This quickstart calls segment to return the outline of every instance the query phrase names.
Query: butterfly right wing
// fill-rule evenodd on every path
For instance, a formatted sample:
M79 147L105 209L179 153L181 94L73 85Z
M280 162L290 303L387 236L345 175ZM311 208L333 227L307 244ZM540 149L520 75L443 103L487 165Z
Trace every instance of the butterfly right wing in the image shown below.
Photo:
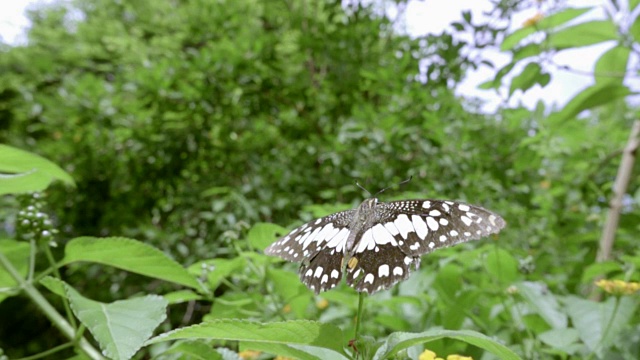
M350 232L349 227L355 210L347 210L308 222L295 229L265 249L265 254L280 257L288 261L302 263L299 270L299 275L302 282L313 291L317 293L331 289L339 283L342 277L341 265L344 247Z

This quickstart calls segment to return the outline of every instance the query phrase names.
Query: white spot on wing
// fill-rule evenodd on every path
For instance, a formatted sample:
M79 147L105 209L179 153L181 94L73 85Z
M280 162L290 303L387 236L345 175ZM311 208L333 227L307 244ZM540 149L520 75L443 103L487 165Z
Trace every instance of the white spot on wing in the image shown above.
M369 250L373 250L376 244L372 234L373 230L371 229L367 229L369 230L365 231L358 243L355 252L359 253L364 251L368 249Z
M333 238L332 237L326 245L327 247L334 248L339 252L343 251L345 245L349 234L349 230L346 228L341 229Z
M439 238L440 242L445 242L447 238L445 235L441 235Z
M451 236L457 236L458 234L459 233L455 230L451 230L450 233Z
M393 275L395 275L402 276L403 274L403 270L400 266L396 266L393 270Z
M441 216L441 212L437 210L433 209L435 210L431 210L429 213L430 216L435 216L433 217Z
M380 265L378 271L378 276L381 277L389 276L389 266L386 264L382 264L384 265Z
M445 226L446 226L450 223L449 222L448 220L444 218L440 218L439 221L440 225Z
M412 220L413 226L417 235L419 236L419 238L424 240L428 233L427 225L426 225L424 221L420 216L416 215L412 215Z
M414 231L413 225L412 224L407 215L403 214L401 214L395 219L394 223L400 232L401 236L405 239L407 238L408 233Z
M426 209L426 208L430 208L431 206L431 202L429 201L424 201L422 205L422 207Z
M437 231L439 227L438 221L437 223L434 218L430 217L427 217L427 224L429 228L433 231Z
M467 205L463 204L459 204L458 208L462 211L466 212L470 210L470 207Z
M400 232L393 222L387 222L384 226L393 236L398 235Z
M331 273L331 278L336 278L336 280L339 276L339 272L335 269L333 269Z
M460 217L464 224L468 226L472 223L471 219L466 216L465 217L464 215Z
M325 273L322 277L320 284L322 284L328 282L328 275L326 274Z
M371 229L373 237L377 245L384 245L390 243L394 246L397 246L395 239L383 225L377 224Z
M323 268L322 266L318 266L315 271L314 276L315 277L319 279L323 272Z
M373 284L373 282L375 278L373 274L370 273L366 275L364 279L364 283L368 283L366 282Z
M312 269L308 269L306 273L305 272L305 277L311 276L313 274L313 270Z

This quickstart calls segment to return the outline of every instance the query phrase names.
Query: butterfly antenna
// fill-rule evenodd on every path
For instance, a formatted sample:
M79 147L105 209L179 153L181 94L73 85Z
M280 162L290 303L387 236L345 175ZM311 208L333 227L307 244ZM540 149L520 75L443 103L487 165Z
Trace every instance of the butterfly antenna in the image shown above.
M368 196L372 196L372 195L367 189L360 185L358 181L356 179L355 183L357 186L358 187L363 190L367 193L370 195Z
M411 181L412 180L412 176L408 177L410 178L404 180L397 184L399 186L403 185ZM382 193L388 189L392 187L392 186L385 188L377 192L374 196L374 197Z

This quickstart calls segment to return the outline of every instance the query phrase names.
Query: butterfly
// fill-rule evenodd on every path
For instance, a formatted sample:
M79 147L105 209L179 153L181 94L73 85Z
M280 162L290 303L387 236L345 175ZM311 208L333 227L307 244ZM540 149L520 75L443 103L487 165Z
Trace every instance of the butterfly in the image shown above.
M373 293L386 289L407 278L412 271L419 268L422 255L441 248L495 234L505 227L506 223L502 217L484 208L464 203L444 200L408 200L381 202L374 197L362 202L357 208L336 213L308 222L295 229L266 248L265 254L279 257L292 262L300 262L299 275L302 282L316 294L336 287L345 275L347 284L359 292Z

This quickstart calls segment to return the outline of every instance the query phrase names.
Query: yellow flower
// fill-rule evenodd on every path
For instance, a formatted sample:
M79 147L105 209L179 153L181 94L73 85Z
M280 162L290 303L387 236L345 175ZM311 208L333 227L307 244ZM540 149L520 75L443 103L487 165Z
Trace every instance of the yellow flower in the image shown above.
M244 360L253 360L258 359L259 355L260 357L261 352L252 350L244 350L238 354L240 358L241 358Z
M447 360L473 360L472 357L463 356L455 354L447 356Z
M523 22L523 27L527 27L536 25L541 20L545 17L544 16L542 13L538 12L533 17L529 18Z
M606 292L611 294L618 295L630 295L640 291L640 283L636 282L627 282L620 280L610 280L600 279L595 284Z
M287 314L291 312L291 305L287 304L283 307L283 310L282 308L283 313Z
M436 353L432 351L428 350L424 350L419 356L419 360L445 360L441 358L440 357L436 357Z
M316 304L317 308L321 310L323 310L327 308L329 304L328 300L324 299L320 299Z

